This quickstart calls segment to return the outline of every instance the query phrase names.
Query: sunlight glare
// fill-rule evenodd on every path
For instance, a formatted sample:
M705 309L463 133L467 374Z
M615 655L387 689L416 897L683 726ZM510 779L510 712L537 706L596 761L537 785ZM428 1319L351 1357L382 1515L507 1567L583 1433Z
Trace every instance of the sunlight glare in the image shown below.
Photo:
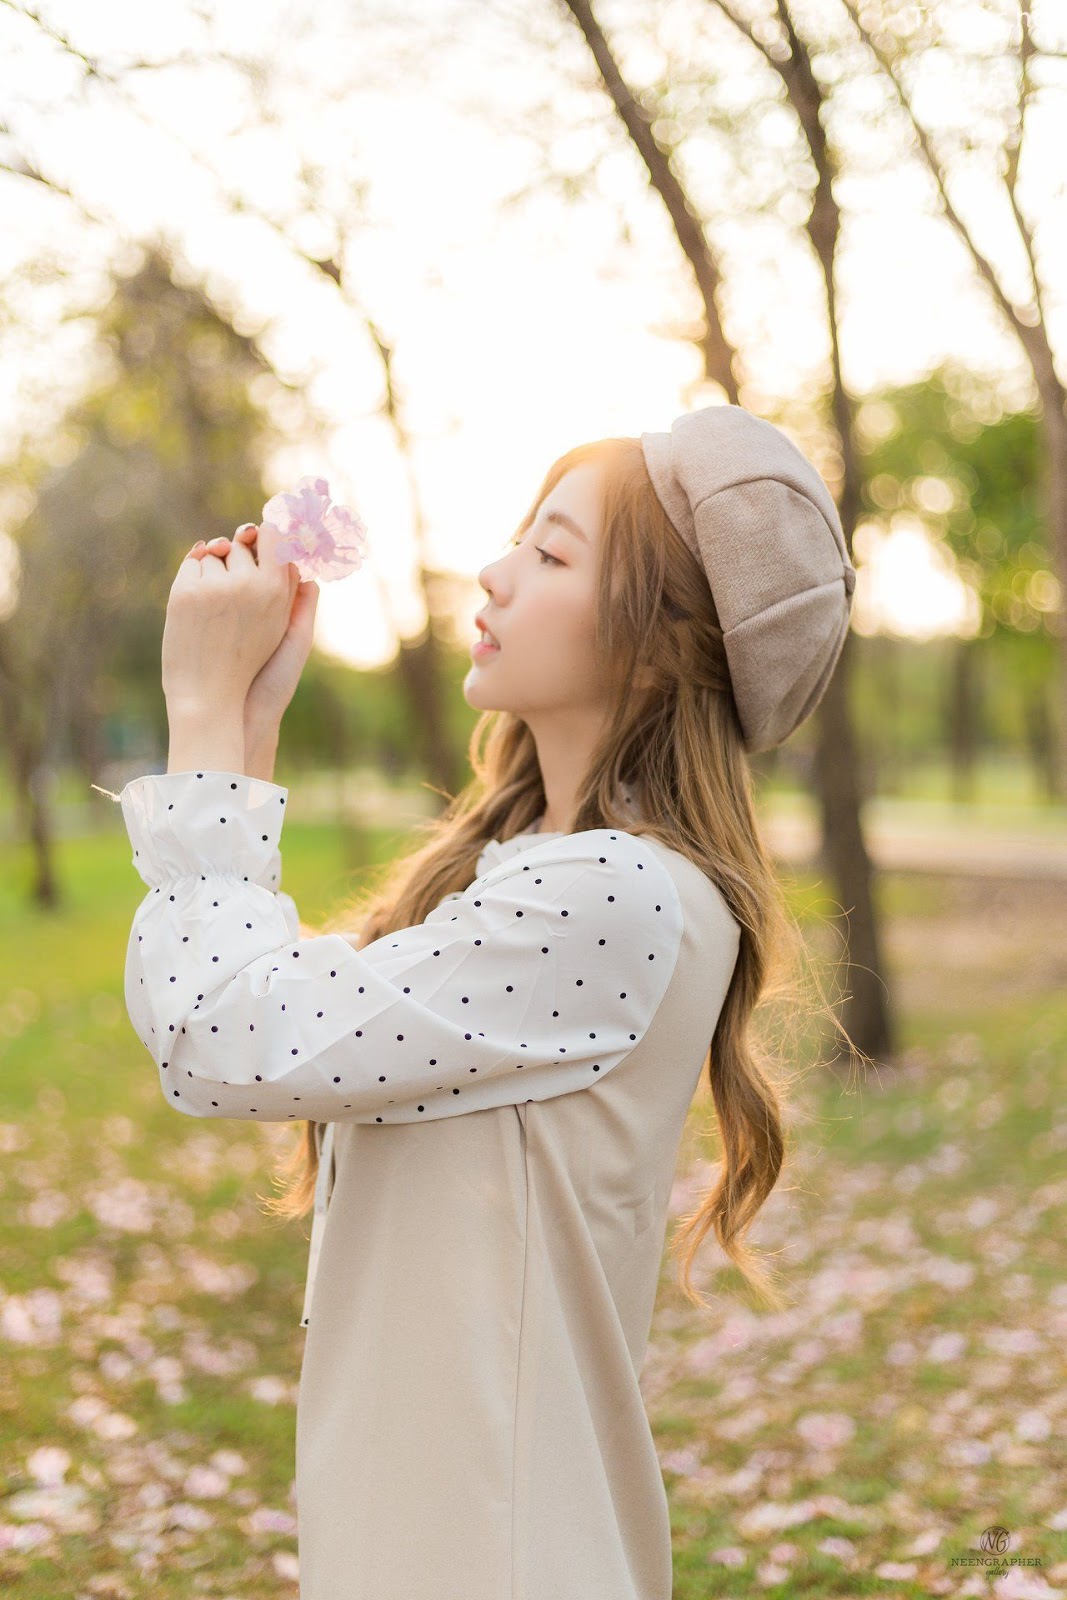
M861 635L887 634L921 640L950 635L973 638L981 621L978 597L958 572L952 553L931 538L920 524L899 518L888 532L868 523L858 528L854 540L857 581L851 625Z

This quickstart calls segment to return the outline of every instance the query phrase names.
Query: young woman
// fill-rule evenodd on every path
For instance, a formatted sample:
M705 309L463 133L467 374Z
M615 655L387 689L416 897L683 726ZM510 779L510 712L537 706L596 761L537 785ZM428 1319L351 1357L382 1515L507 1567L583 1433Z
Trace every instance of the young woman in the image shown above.
M274 560L270 526L195 550L182 564L169 602L162 659L172 739L168 772L131 781L119 797L147 895L135 914L125 976L129 1016L157 1065L166 1102L189 1116L303 1123L302 1169L278 1210L301 1216L315 1199L297 1423L296 1480L302 1600L670 1600L672 1581L668 1502L640 1389L682 1128L706 1064L724 1159L718 1186L679 1232L691 1256L708 1230L758 1293L778 1304L774 1282L742 1237L778 1177L784 1153L780 1098L748 1026L790 922L756 823L746 752L778 742L815 707L842 644L854 577L828 490L783 433L733 406L681 417L668 434L598 441L568 452L550 469L513 541L478 574L486 596L464 694L483 713L470 743L474 777L361 913L359 931L305 929L278 879L287 790L271 782L277 729L310 648L314 595Z

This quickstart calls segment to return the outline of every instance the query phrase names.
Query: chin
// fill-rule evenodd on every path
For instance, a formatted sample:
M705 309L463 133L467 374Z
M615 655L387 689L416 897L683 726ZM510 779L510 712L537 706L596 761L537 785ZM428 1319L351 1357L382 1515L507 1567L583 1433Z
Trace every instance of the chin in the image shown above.
M464 698L473 709L484 711L510 709L499 703L499 697L495 700L488 686L481 679L476 665L472 665L463 682Z

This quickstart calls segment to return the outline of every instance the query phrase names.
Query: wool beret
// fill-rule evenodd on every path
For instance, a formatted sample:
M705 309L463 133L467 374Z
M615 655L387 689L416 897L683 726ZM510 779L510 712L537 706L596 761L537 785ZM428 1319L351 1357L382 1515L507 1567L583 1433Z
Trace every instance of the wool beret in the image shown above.
M723 638L732 690L746 750L754 752L776 747L815 710L825 691L846 639L856 577L834 501L820 474L781 429L741 407L722 403L693 411L676 418L668 432L646 432L639 436L650 480L667 517L705 570Z

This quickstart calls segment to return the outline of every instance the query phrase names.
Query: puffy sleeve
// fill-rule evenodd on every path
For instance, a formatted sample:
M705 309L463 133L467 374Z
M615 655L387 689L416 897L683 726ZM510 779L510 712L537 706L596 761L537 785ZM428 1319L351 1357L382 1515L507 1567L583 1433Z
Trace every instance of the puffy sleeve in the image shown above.
M340 933L300 938L278 896L262 882L279 844L287 790L234 773L152 775L130 783L120 797L137 868L150 891L136 911L128 947L125 984L130 1020L158 1066L162 1093L175 1110L198 1117L381 1123L429 1120L577 1091L598 1081L626 1058L644 1035L668 987L682 939L682 910L673 877L642 839L603 828L550 837L489 869L464 891L446 896L419 925L394 931L359 950Z
M292 898L280 888L282 865L281 850L276 847L266 865L258 870L251 881L267 889L273 894L285 917L287 926L293 937L298 937L300 925L298 908Z

